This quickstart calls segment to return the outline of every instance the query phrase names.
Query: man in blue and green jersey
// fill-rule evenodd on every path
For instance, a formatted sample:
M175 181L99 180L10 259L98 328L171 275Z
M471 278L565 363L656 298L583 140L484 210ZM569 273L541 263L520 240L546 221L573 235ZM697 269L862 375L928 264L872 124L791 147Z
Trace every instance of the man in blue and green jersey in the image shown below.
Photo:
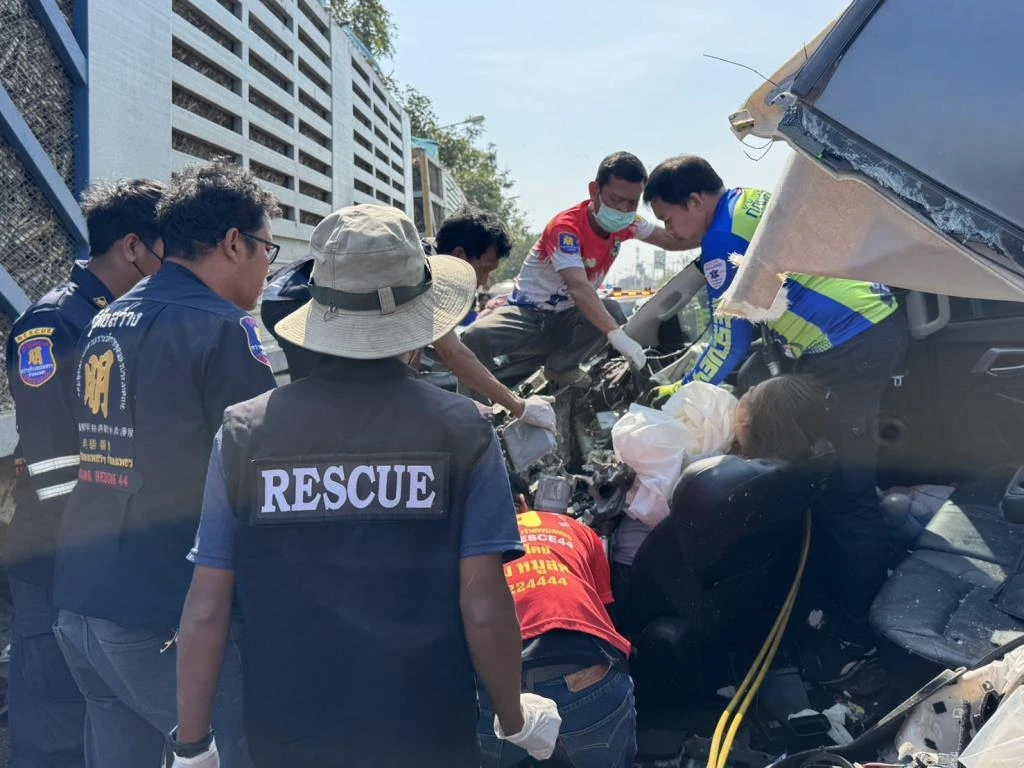
M850 678L875 651L867 620L871 602L884 581L889 550L888 531L876 494L877 422L882 395L904 357L908 340L906 319L886 285L790 273L784 284L785 306L766 326L800 373L811 374L832 392L828 436L837 451L837 463L819 519L840 565L838 640L827 653L819 654L809 670L821 683L835 683ZM683 239L701 239L700 265L706 279L710 307L714 308L730 285L772 195L765 190L728 188L707 161L697 156L680 156L664 161L652 172L643 196L671 235ZM693 379L719 384L746 359L756 328L750 321L713 314L710 344L684 380L663 390L663 397Z

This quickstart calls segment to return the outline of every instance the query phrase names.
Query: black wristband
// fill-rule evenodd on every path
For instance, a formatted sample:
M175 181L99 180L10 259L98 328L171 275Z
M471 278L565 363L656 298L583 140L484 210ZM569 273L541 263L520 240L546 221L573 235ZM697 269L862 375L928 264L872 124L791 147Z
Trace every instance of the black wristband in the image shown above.
M195 757L209 750L214 738L214 732L212 727L204 738L196 742L186 743L179 742L177 739L177 725L168 736L168 743L170 750L175 756L183 758L190 758Z

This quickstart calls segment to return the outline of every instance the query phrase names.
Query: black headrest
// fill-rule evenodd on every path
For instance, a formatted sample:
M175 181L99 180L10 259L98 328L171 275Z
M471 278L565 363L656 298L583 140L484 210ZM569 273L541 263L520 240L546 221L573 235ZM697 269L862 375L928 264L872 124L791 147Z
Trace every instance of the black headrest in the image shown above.
M750 559L765 560L781 547L799 546L799 523L823 486L831 470L833 454L826 450L808 461L794 464L783 460L749 459L726 455L696 461L685 469L672 494L670 515L652 530L636 554L633 569L634 581L658 584L665 597L677 608L693 600L710 584L750 565Z

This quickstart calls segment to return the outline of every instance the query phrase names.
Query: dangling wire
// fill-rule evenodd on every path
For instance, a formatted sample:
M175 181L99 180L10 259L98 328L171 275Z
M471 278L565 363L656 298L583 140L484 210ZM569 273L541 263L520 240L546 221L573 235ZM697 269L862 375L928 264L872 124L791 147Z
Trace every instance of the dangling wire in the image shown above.
M777 87L779 87L779 85L757 70L747 65L728 59L705 53L704 57L728 63L748 70L756 74L764 80Z
M747 157L755 162L759 162L766 157L771 150L775 142L774 141L770 141L767 146L762 153L762 154L756 157L752 156L750 153L745 151L744 153Z

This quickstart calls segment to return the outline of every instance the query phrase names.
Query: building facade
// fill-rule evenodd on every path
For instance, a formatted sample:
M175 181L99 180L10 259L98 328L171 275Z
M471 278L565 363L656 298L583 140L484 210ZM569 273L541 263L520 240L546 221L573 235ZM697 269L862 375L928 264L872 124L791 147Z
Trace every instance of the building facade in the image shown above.
M413 218L421 235L425 237L434 237L444 220L467 204L465 195L452 174L440 163L436 143L430 140L413 137L412 142L412 166Z
M281 263L305 255L313 227L332 210L355 203L386 204L413 214L412 176L409 121L396 97L390 93L375 61L349 28L338 23L321 0L131 0L90 0L88 30L90 167L93 178L148 176L164 179L188 164L225 156L245 165L280 199L283 216L274 225L275 239L282 244Z

